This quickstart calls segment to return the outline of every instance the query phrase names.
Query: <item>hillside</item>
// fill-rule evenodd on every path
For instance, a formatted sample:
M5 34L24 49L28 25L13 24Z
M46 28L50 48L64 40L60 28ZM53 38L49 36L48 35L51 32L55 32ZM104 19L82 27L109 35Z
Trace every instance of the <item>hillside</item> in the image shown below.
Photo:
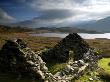
M4 25L0 25L0 33L7 33L20 32L28 32L32 31L32 29L24 27L18 27L20 26L14 27Z
M90 23L90 22L81 26L78 27L80 28L92 30L94 30L102 32L110 32L110 28L109 30L110 26L110 17L108 17L103 19Z

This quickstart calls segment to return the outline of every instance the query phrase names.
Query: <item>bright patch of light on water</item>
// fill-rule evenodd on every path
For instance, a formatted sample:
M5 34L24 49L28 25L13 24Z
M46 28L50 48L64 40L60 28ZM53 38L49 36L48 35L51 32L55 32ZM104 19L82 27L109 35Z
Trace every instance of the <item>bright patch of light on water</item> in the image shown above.
M110 39L110 33L98 34L91 34L79 33L80 36L85 39L92 39L99 38L103 38Z
M82 33L78 33L81 37L85 39L89 39L102 38L110 39L110 33L98 34L92 34ZM63 38L67 36L69 34L67 33L43 33L39 34L30 34L33 36L37 36L50 37L58 37Z

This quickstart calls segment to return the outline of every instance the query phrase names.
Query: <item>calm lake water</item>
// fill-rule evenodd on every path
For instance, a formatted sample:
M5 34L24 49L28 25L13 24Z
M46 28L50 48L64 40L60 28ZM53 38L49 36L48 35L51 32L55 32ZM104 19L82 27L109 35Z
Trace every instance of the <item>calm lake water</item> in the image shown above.
M78 33L81 37L85 39L89 39L102 38L110 39L110 33L98 34L92 34L82 33ZM39 34L30 34L33 36L37 36L50 37L58 37L63 38L67 36L69 34L67 33L43 33Z

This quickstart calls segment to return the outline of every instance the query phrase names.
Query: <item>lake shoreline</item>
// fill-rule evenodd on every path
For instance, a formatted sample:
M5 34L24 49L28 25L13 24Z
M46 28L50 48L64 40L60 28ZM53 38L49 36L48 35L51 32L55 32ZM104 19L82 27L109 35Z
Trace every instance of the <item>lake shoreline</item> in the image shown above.
M110 39L110 33L97 34L93 34L83 33L77 33L84 39ZM64 38L70 33L30 33L31 36L34 36L39 37L37 36L44 37L53 37Z

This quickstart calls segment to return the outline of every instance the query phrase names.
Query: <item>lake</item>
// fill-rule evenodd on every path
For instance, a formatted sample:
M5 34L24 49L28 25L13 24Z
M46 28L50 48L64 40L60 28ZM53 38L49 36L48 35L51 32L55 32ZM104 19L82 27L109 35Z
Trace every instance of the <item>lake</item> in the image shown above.
M110 33L98 34L94 34L82 33L78 33L81 37L85 39L89 39L102 38L110 39ZM31 34L32 36L36 36L49 37L58 37L63 38L67 36L69 34L67 33L43 33L39 34Z

